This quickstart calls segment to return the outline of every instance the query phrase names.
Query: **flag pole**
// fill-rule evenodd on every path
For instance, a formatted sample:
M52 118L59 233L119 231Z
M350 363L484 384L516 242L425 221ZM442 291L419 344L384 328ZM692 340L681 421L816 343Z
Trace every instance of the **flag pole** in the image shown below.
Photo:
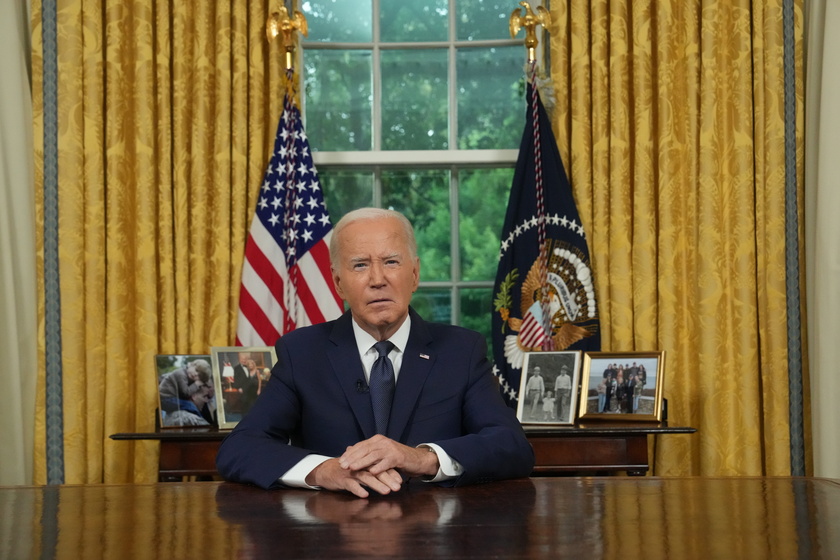
M284 102L284 109L280 126L282 126L283 120L294 114L299 116L298 86L294 69L297 32L308 35L308 26L305 16L295 9L291 18L285 6L281 6L269 14L266 24L266 36L269 43L281 34L285 52L286 74ZM292 251L285 256L288 281L283 284L282 306L286 309L281 335L296 329L296 320L300 307L300 277L296 251ZM296 227L294 223L297 192L295 188L286 188L282 203L284 210L282 214L283 232L287 243L292 244L295 236ZM298 134L296 131L283 139L283 151L294 155ZM286 177L287 182L294 184L297 170L291 169L291 175Z
M538 265L540 284L540 300L542 311L542 328L547 335L540 345L543 351L553 351L552 329L551 294L548 278L548 264L549 260L546 227L547 217L545 207L545 198L541 156L542 152L541 141L540 120L538 114L538 97L536 61L536 49L539 42L536 36L536 26L541 24L545 28L550 26L550 13L542 6L537 6L536 14L527 1L519 1L521 8L517 8L511 15L509 25L512 39L516 36L521 28L525 28L525 45L528 54L527 65L530 96L528 100L534 125L533 147L534 151L535 186L537 217L537 242L539 249Z
M292 17L290 17L286 6L282 6L270 13L266 23L266 35L269 42L275 39L278 35L282 34L285 51L286 69L290 71L293 67L294 52L296 47L296 30L305 36L308 36L308 28L305 16L299 11L295 10Z
M271 346L282 336L299 327L336 319L344 312L342 299L337 294L329 270L329 243L332 227L301 115L294 67L297 32L307 35L307 23L302 13L296 11L289 18L289 12L284 5L271 12L266 23L266 35L269 42L281 34L286 57L285 90L273 148L263 179L246 243L240 292L236 340L237 346Z
M539 42L536 36L536 29L537 25L542 25L546 31L551 26L551 20L549 11L541 5L537 6L535 14L528 2L520 0L519 4L522 8L517 8L512 12L509 22L509 26L511 38L515 38L521 28L526 30L524 43L528 53L528 63L533 66L536 61L536 48Z

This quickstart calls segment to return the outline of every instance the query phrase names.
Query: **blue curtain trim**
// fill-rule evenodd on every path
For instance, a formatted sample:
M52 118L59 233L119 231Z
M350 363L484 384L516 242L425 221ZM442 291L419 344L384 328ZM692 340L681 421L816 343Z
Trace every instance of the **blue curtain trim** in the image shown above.
M796 158L796 98L794 0L784 0L783 5L785 145L785 213L786 235L786 282L787 304L788 356L790 447L791 476L805 476L805 449L802 346L802 331L799 238L798 194Z
M58 80L57 63L57 21L55 0L44 0L42 4L43 51L44 175L44 265L45 307L46 429L46 484L64 484L62 365L61 317L58 233L58 114L57 89Z

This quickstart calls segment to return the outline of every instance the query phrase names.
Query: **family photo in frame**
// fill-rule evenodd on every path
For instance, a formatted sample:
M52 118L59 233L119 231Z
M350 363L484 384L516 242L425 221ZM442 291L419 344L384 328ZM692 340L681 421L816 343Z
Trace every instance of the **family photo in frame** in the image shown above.
M577 406L581 353L577 351L561 351L559 352L530 352L525 355L520 382L517 418L524 424L565 425L574 423Z
M583 354L583 365L580 416L581 420L597 419L662 421L662 407L664 356L663 350L654 352L588 352Z
M275 347L211 347L212 366L218 400L218 427L223 428L233 428L247 413L270 378L270 371L276 361Z
M159 420L161 428L180 428L193 426L204 427L217 425L215 389L209 355L161 354L155 356L155 361L159 401Z

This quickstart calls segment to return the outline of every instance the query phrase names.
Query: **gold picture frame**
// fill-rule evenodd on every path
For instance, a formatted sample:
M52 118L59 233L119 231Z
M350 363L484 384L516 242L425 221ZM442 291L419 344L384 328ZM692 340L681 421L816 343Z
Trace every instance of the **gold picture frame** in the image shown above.
M580 378L581 351L542 351L525 353L520 382L517 410L517 417L522 424L547 426L556 425L572 425L575 421Z
M235 427L251 408L270 377L270 371L277 360L274 346L259 346L233 347L211 347L211 353L213 376L216 386L218 425L220 429L229 429ZM248 362L253 362L253 370Z
M665 351L652 351L650 352L584 352L583 360L579 417L581 421L596 420L661 422L663 417L663 396Z

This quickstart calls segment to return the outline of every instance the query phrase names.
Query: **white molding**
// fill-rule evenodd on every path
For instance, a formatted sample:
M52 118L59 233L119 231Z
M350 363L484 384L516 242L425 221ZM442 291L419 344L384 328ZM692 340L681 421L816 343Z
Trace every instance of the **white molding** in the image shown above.
M349 151L335 152L313 151L313 160L316 166L347 166L351 167L384 165L389 166L436 167L452 165L486 165L505 166L515 164L519 151L515 149L504 149L502 150L442 150L390 151Z

